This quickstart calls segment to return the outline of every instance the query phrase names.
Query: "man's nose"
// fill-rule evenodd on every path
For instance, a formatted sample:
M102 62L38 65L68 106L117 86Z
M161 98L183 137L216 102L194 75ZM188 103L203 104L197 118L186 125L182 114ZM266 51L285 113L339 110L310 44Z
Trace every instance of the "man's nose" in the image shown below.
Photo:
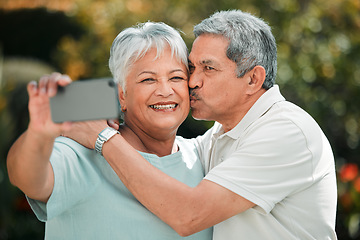
M188 82L189 86L189 88L193 89L196 88L201 88L203 84L203 76L202 78L201 73L199 73L196 71L195 71L190 74L189 84Z

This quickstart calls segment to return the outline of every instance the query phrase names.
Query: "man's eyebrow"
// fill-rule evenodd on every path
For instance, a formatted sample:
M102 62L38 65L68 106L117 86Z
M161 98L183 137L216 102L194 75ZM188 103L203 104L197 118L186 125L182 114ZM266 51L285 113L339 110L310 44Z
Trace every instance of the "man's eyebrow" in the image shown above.
M202 65L204 65L211 64L211 65L215 64L213 60L209 59L204 59L206 60L201 60L198 62ZM188 63L193 65L193 62L190 60L188 60Z
M203 65L207 65L208 64L213 65L214 63L215 62L209 59L207 60L202 60L200 63Z
M216 68L217 70L221 70L223 67L219 61L211 59L205 59L203 60L199 63L203 66L211 66L212 68Z

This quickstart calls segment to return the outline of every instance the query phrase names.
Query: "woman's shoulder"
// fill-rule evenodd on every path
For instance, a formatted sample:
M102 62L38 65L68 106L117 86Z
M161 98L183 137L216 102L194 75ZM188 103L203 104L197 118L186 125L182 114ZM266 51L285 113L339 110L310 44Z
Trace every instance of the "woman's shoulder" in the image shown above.
M69 168L77 169L81 169L88 172L92 171L101 164L106 163L106 161L98 161L99 158L103 157L94 150L89 149L69 138L63 137L58 137L55 141L54 147L52 152L50 160L52 165L56 166L60 169L65 169Z
M60 136L55 139L54 149L60 150L62 152L67 152L69 151L74 152L78 154L80 153L84 154L88 154L94 151L85 147L72 139L66 137Z

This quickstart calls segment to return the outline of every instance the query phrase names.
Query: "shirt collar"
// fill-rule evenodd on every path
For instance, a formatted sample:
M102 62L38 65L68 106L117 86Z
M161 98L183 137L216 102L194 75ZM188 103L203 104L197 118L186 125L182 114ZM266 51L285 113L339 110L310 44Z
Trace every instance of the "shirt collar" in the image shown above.
M285 98L281 94L278 85L274 85L261 96L250 109L241 121L231 130L223 134L235 139L239 138L246 128L268 111L274 104L281 101L285 101ZM224 133L222 126L219 124L222 127L219 127L217 133L214 134L220 134Z

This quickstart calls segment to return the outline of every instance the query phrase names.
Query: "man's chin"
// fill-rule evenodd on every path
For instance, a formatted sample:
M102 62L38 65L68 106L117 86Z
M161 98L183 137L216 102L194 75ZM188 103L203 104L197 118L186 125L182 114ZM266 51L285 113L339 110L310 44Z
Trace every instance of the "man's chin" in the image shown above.
M195 109L191 108L191 113L192 117L196 120L206 120L208 119L204 118L204 116L201 116L201 113Z

